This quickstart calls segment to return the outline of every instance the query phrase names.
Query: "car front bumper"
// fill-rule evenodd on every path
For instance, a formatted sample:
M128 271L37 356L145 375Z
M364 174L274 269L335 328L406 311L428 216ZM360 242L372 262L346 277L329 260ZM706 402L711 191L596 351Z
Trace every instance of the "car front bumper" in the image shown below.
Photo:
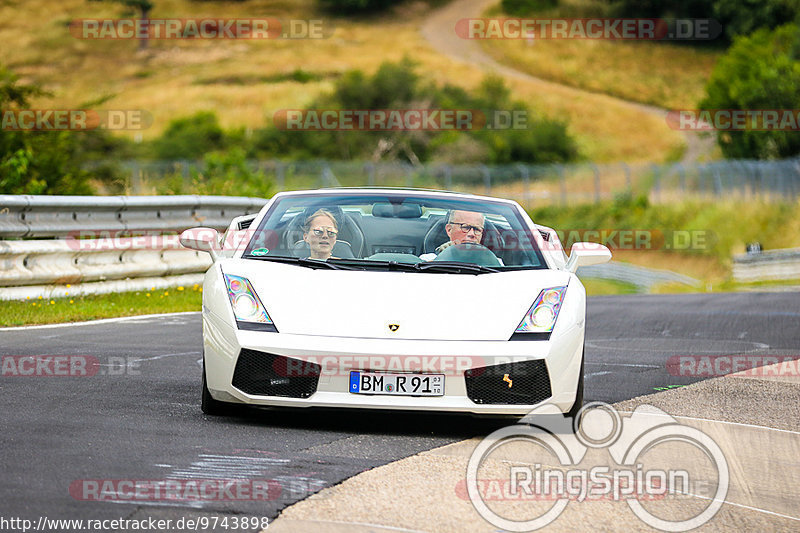
M239 330L221 317L206 310L203 314L204 342L204 361L207 383L211 395L217 400L259 406L288 407L332 407L432 411L506 415L524 415L542 403L553 404L566 413L574 404L583 351L584 332L582 324L558 329L558 334L547 340L503 341L451 341L357 338L305 335ZM306 398L248 394L232 385L238 357L242 348L316 363L322 366L315 392ZM534 404L477 403L468 396L464 370L518 361L541 360L545 362L551 389L551 398ZM444 396L405 396L356 394L349 392L350 370L395 371L416 371L445 374Z

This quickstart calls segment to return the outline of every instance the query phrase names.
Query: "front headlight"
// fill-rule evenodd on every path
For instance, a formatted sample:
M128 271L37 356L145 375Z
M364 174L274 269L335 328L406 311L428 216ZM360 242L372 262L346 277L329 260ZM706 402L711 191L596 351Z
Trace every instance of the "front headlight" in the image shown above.
M261 302L248 279L240 276L223 274L229 298L239 329L254 329L266 331L276 331L274 324Z
M562 286L542 290L516 329L514 333L548 333L552 332L560 310L567 287Z

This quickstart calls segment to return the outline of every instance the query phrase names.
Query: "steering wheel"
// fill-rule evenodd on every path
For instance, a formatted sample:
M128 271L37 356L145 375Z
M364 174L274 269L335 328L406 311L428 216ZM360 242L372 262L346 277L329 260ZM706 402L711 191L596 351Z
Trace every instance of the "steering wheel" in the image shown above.
M461 243L451 245L444 249L433 261L452 261L477 264L484 266L502 266L496 255L486 247L478 243Z

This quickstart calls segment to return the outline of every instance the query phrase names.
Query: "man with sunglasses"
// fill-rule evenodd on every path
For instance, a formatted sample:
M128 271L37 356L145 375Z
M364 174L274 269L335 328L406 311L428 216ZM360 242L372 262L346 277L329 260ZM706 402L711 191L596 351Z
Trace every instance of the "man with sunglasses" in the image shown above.
M469 243L480 244L482 239L485 227L485 219L483 214L479 212L456 210L451 210L448 214L447 222L445 228L449 241L444 243L436 248L434 253L423 254L419 257L424 261L431 261L440 253L449 246L462 243Z
M326 260L331 258L332 251L337 239L338 231L338 225L334 216L330 211L323 209L319 209L308 218L303 227L303 240L308 243L310 250L309 258L313 259Z

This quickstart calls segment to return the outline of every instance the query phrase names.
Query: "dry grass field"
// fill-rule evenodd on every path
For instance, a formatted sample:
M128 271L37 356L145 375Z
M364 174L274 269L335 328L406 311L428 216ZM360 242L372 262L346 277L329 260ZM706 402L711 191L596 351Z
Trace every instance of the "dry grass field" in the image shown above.
M319 11L315 0L250 0L246 2L198 2L186 0L156 0L151 18L222 17L259 17L321 19L329 37L321 39L265 40L153 40L147 51L138 52L136 40L90 40L73 38L68 27L71 20L83 18L128 18L134 16L118 4L89 2L85 0L6 0L0 3L0 35L5 53L2 62L27 81L39 83L53 95L36 100L35 106L52 108L144 109L154 117L152 126L140 133L145 140L158 136L173 119L202 110L216 111L224 128L256 128L264 126L278 109L303 107L319 93L330 90L338 75L352 68L373 72L381 62L412 58L423 76L439 84L449 83L469 89L478 85L485 74L479 68L451 60L435 51L421 35L418 28L435 7L425 2L404 2L383 16L356 19L333 17ZM508 79L514 95L542 115L567 120L584 158L600 161L662 161L679 154L683 139L659 118L619 104L604 95L585 93L566 87L544 91L525 80ZM606 78L617 79L631 76L627 56L616 58L616 50L599 50L583 57L588 51L578 48L572 61L588 63L608 52ZM705 76L707 60L699 63L688 53L672 55L662 67L662 78L684 70ZM511 49L520 43L504 42L509 49L492 51L515 65L519 55ZM294 81L292 73L298 70L311 75L312 81ZM562 61L553 55L550 68ZM556 80L575 86L582 86L554 76ZM136 136L136 132L122 131L120 135ZM586 46L580 41L569 46ZM636 63L649 63L644 57Z

